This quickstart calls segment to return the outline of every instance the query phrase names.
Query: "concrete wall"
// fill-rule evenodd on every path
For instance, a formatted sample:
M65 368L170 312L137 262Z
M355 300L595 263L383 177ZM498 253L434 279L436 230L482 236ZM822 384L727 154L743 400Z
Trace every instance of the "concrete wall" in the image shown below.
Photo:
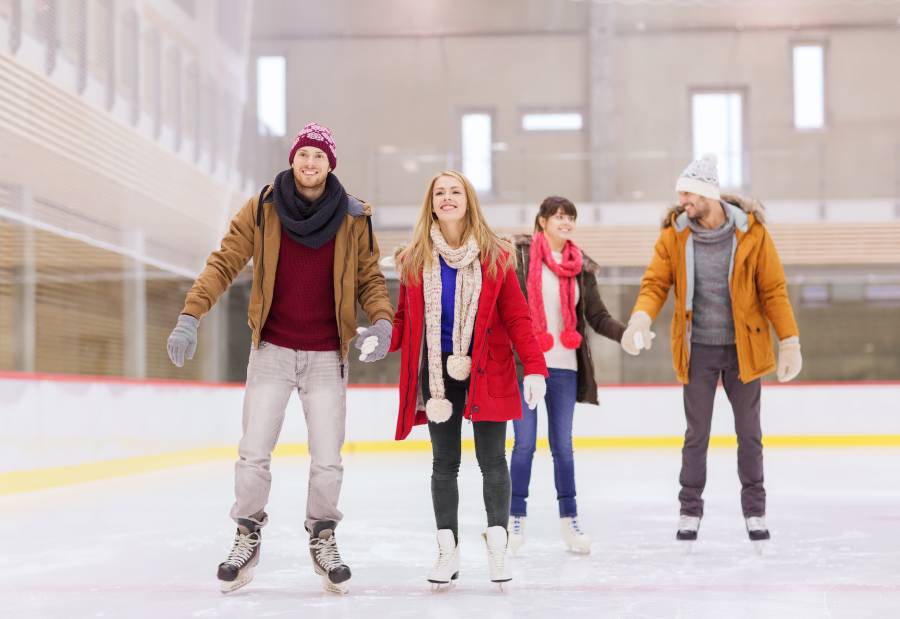
M268 14L256 17L254 52L288 56L289 133L313 118L334 127L338 143L341 178L355 191L379 205L417 204L430 174L448 165L458 165L460 110L485 109L494 113L495 140L506 147L495 154L496 191L485 201L534 204L549 193L563 193L578 201L590 200L589 124L614 123L615 147L609 154L615 170L615 200L671 200L674 179L691 156L690 91L700 88L740 88L745 94L745 144L749 151L747 192L772 200L871 199L895 197L900 186L900 85L890 78L900 61L900 34L891 8L869 6L841 12L826 3L785 1L755 11L749 2L726 7L683 7L665 9L617 6L611 58L615 109L611 118L591 118L589 48L587 3L543 1L474 3L431 2L427 7L401 0L372 5L351 0L312 5L297 24ZM826 130L800 131L793 129L792 43L818 41L826 46ZM519 128L519 112L531 107L578 109L585 114L586 127L580 132L524 134Z

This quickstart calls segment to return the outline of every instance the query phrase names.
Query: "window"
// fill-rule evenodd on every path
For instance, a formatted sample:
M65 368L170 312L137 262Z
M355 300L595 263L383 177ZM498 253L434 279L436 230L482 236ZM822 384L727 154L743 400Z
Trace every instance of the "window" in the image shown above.
M694 159L698 159L707 153L714 153L718 160L719 179L721 187L736 188L744 186L745 182L743 148L743 95L739 92L703 92L692 94L692 130Z
M258 131L261 134L284 136L286 131L286 59L282 56L259 56L257 60L257 109Z
M172 134L174 138L174 145L176 151L181 149L181 51L177 45L172 45L166 52L166 65L165 88L166 102L165 109L166 125L172 128Z
M824 46L816 44L794 45L793 53L794 126L798 129L820 129L824 127L825 120L824 116L825 101L824 78Z
M144 68L142 72L143 78L143 103L142 108L150 115L152 132L155 138L159 137L161 129L161 93L162 89L161 78L161 43L159 33L151 27L144 36L143 44L144 50L143 56Z
M118 63L120 90L130 107L130 121L134 124L138 123L140 113L139 88L140 69L139 64L139 43L137 13L132 9L128 9L123 18L123 25L121 33L121 61Z
M490 192L492 188L492 116L488 113L467 113L462 116L461 125L461 138L462 172L470 181L477 192Z
M523 130L530 131L575 131L583 129L583 118L581 113L577 112L560 112L558 113L528 113L522 115L521 124Z

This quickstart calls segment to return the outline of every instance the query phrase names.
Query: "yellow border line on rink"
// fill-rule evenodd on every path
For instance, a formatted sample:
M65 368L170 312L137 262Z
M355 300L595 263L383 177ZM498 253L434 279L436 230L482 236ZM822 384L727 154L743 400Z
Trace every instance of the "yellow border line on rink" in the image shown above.
M139 456L31 470L0 472L0 496L40 490L144 473L226 459L234 459L237 454L236 447L209 447L155 455ZM770 435L763 438L764 445L769 448L881 448L900 447L900 435ZM684 438L676 436L642 437L622 436L618 437L573 437L573 446L577 449L636 449L681 448ZM430 452L431 446L428 440L385 441L352 441L345 443L343 453L348 454ZM277 457L292 457L309 455L307 445L303 443L287 443L278 446L273 454ZM711 436L710 448L734 448L736 444L735 436ZM462 450L474 451L473 439L463 439ZM548 440L543 438L537 440L537 449L548 450ZM507 440L507 448L512 449L512 439Z

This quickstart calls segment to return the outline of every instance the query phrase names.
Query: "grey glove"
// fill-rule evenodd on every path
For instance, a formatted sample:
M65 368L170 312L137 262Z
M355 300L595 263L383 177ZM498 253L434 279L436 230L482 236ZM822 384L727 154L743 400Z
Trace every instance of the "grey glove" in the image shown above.
M170 360L178 367L184 366L185 357L192 359L195 353L197 345L197 330L199 323L198 319L186 314L181 314L178 319L175 327L168 338L167 343L167 349Z
M385 319L380 319L373 325L367 328L358 327L357 330L358 335L354 345L361 353L359 357L360 361L367 362L373 362L383 359L386 355L390 344L393 328L392 323Z

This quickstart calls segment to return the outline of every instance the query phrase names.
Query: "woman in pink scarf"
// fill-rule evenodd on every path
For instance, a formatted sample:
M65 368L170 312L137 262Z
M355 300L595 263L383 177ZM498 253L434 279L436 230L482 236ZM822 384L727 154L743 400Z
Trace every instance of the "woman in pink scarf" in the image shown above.
M534 235L515 237L519 283L527 298L536 338L543 352L549 372L545 401L548 417L549 441L554 463L554 474L563 542L571 552L590 553L591 538L582 531L577 516L572 435L573 415L576 402L598 404L597 387L586 335L588 325L600 334L616 342L621 340L625 325L610 315L599 295L596 278L597 265L585 255L571 239L575 226L577 212L572 202L563 197L550 197L544 200L536 217ZM523 543L527 496L536 441L537 410L531 410L523 403L521 420L514 420L515 440L510 467L512 491L508 548L515 553Z

